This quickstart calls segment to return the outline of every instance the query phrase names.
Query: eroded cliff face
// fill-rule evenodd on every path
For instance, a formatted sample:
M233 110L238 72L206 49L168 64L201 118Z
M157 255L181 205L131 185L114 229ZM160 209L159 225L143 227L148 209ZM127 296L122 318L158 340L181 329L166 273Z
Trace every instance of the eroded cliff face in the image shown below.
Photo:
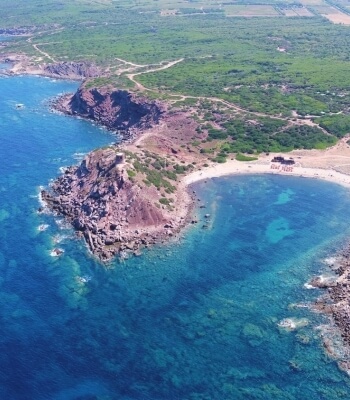
M82 87L71 97L67 98L60 102L57 107L59 110L72 115L78 115L95 121L113 130L124 130L128 131L132 128L148 129L158 123L163 110L161 105L155 101L151 101L143 97L137 96L125 90L115 90L107 88L94 88L88 89Z
M59 63L44 65L41 67L44 74L55 77L75 79L82 79L94 77L97 77L101 75L101 69L92 63L84 62L59 62Z
M50 192L42 191L42 197L52 210L65 217L84 238L91 252L102 260L109 260L115 255L127 249L131 251L137 252L140 246L155 243L164 235L164 226L168 227L171 223L162 209L158 208L152 200L152 193L148 192L146 187L142 189L130 181L126 172L126 165L120 158L115 148L97 150L86 156L80 166L69 167L64 174L55 181Z

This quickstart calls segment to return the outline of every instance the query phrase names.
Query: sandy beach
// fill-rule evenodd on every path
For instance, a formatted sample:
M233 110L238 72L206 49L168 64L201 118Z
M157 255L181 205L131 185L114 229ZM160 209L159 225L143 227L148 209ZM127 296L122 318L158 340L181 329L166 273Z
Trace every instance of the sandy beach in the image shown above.
M235 160L231 160L223 164L216 164L190 174L184 178L184 184L189 185L200 180L229 175L248 174L275 174L295 176L307 178L321 179L333 182L350 188L350 175L338 172L331 169L304 167L300 166L296 167L291 167L284 169L285 167L276 163L263 163L258 161L252 162L240 162Z
M281 154L273 154L260 156L259 160L250 162L243 162L235 160L230 160L222 164L214 164L200 170L195 171L184 177L183 182L186 186L198 181L222 176L244 174L275 174L286 175L324 180L332 182L350 188L350 148L346 141L349 138L341 140L337 145L326 150L309 150L293 151L283 156L287 159L290 157L294 158L295 164L291 166L284 165L271 161L273 157Z

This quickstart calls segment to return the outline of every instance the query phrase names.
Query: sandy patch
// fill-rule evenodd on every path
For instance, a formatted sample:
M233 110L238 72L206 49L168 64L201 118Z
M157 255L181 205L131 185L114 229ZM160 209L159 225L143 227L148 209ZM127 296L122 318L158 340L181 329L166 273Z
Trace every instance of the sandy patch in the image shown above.
M339 24L350 25L350 16L342 13L340 12L336 12L338 13L334 13L323 15L325 17L332 22L336 24Z

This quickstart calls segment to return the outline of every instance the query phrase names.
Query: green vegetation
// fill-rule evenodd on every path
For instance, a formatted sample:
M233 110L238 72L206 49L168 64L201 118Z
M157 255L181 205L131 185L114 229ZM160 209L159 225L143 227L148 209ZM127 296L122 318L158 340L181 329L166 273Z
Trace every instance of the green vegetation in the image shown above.
M137 154L129 151L124 151L126 158L126 160L134 169L127 169L128 176L133 179L138 177L147 187L155 186L159 191L163 191L167 194L175 193L176 187L171 183L177 180L177 175L181 175L193 168L193 164L184 165L180 165L169 161L149 151L145 150Z
M170 205L170 202L167 198L163 197L159 199L159 202L164 205Z
M225 163L227 161L226 156L226 154L219 153L219 155L218 155L214 158L211 160L218 163Z
M240 153L239 152L236 156L236 160L239 161L254 161L258 159L259 158L247 156Z
M231 153L239 153L238 158L243 155L240 153L251 154L256 154L264 152L286 152L295 149L310 149L314 148L323 149L336 143L336 138L334 135L325 133L319 128L313 126L294 124L287 124L287 122L280 119L263 117L252 119L248 119L248 117L239 117L225 121L220 124L221 129L215 129L206 124L208 135L207 141L210 142L216 140L217 144L213 147L206 147L199 150L203 154L214 154L219 147L219 152L213 159L213 161L220 162L225 162L225 157Z
M350 133L350 115L338 114L340 115L332 115L319 118L313 120L317 123L328 132L336 137L340 138Z
M170 68L135 76L136 80L150 90L145 93L152 98L173 99L176 106L199 108L199 113L193 117L198 121L198 134L207 133L207 137L191 138L194 149L218 162L224 162L230 153L251 154L272 151L287 151L297 148L325 148L350 131L350 115L334 113L347 112L350 106L350 35L346 26L332 24L320 15L315 15L322 2L316 2L311 10L291 0L282 2L274 0L265 3L257 0L219 6L215 0L202 1L198 0L186 4L177 0L122 0L118 1L64 0L59 1L19 0L15 8L10 0L3 0L0 28L24 26L29 27L30 41L27 36L16 36L0 49L0 53L23 52L36 57L32 62L50 61L32 45L36 45L57 61L91 61L100 64L105 74L86 83L87 87L108 85L135 88L126 74L143 72L159 67L167 61L182 60ZM171 191L177 174L186 172L178 166L163 164L162 160L151 157L152 164L143 164L139 159L134 162L135 172L144 174L145 183ZM311 115L329 135L316 127L288 123L294 110L300 116ZM232 108L222 111L214 110L210 97L230 102ZM227 18L232 13L243 15L269 15L269 18ZM350 9L339 0L331 2L346 13ZM180 98L181 94L203 98L200 105L195 98ZM261 113L279 118L263 118ZM294 15L294 11L308 17ZM125 64L124 60L138 65ZM235 104L244 109L234 108ZM214 142L209 148L208 141ZM258 116L249 113L259 112Z

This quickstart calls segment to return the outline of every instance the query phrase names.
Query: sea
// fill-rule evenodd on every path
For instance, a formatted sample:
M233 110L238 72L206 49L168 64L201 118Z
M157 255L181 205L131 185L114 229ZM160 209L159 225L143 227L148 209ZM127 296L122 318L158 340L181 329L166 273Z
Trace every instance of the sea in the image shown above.
M350 195L347 189L332 183L294 177L265 175L224 177L199 182L191 187L200 201L194 212L199 222L186 228L179 237L166 244L145 250L140 257L118 260L104 265L95 260L63 219L48 213L39 213L41 188L47 188L66 166L79 163L87 152L118 140L113 134L84 120L50 112L50 102L58 95L77 90L78 83L31 76L1 77L0 83L0 399L19 400L147 400L332 399L350 399L350 377L338 367L337 360L327 354L323 345L323 334L329 323L327 317L312 310L312 306L323 293L320 289L307 289L306 283L315 275L328 273L324 260L335 252L350 235ZM289 330L282 327L285 319L296 322L296 329ZM53 250L58 248L64 251L58 257Z

